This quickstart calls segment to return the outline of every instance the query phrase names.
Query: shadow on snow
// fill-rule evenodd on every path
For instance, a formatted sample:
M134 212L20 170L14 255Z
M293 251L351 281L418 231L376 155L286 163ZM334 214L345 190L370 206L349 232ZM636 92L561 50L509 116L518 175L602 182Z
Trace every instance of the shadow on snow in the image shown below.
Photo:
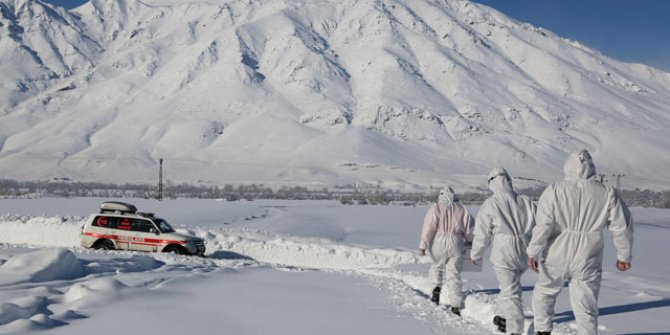
M207 254L207 258L213 259L230 260L241 260L256 261L256 260L248 256L234 252L230 251L226 251L220 250L208 255Z
M599 308L599 313L601 316L605 315L618 314L632 312L649 309L666 307L670 306L670 299L664 299L653 301L645 302L623 305ZM567 322L575 320L574 315L572 311L566 311L555 315L557 316L554 322L558 323ZM668 334L667 332L665 333L639 333L642 334Z

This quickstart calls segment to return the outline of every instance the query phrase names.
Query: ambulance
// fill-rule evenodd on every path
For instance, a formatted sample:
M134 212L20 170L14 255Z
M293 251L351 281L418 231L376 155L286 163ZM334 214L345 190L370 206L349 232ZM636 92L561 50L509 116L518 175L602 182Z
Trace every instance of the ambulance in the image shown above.
M92 214L86 221L81 230L81 245L86 248L113 250L123 250L157 252L170 252L178 254L203 256L205 249L205 244L202 238L176 232L168 222L149 213L139 213L134 205L122 202L106 201L101 204L99 213Z

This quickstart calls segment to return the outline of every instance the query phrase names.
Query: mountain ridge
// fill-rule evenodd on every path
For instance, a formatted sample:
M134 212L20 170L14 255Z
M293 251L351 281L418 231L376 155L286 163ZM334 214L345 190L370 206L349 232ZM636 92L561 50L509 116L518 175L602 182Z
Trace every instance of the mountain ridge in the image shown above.
M399 188L428 186L448 182L464 188L480 185L491 166L503 165L515 175L550 181L561 177L562 162L571 150L590 149L602 174L626 173L632 187L668 188L669 140L664 131L670 128L670 74L649 67L615 61L578 43L561 38L548 31L512 20L488 7L464 1L299 1L279 0L218 2L155 0L91 1L69 12L34 0L1 0L3 13L18 3L41 15L11 21L3 14L0 29L0 71L12 74L13 84L32 81L23 92L3 83L0 95L8 98L0 107L0 174L17 179L69 178L79 180L136 182L156 179L157 159L166 158L166 174L177 181L200 181L208 183L272 183L328 185L363 183ZM5 36L10 36L9 21L16 22L31 34L22 43L50 62L46 67L16 60ZM33 77L12 72L1 63L23 69ZM69 33L47 34L35 25ZM33 162L41 163L28 171L16 168ZM46 57L48 47L64 57ZM80 39L71 39L78 30Z

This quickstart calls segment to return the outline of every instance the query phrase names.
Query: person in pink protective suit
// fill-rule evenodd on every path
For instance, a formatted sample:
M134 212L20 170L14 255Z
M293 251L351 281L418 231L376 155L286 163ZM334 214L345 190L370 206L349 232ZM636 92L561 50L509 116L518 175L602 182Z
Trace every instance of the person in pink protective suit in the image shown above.
M464 300L462 291L461 270L463 261L465 257L465 242L471 243L473 237L474 221L467 209L458 202L458 198L450 187L444 187L439 194L437 202L430 207L425 215L418 252L423 256L427 251L433 261L429 271L430 280L435 286L432 292L431 300L438 305L445 274L446 273L448 296L452 312L458 315L464 306Z
M613 188L596 180L596 170L590 155L585 149L569 155L564 165L565 179L552 184L542 193L537 207L536 222L527 250L529 267L539 273L533 294L534 327L537 335L547 335L552 332L555 301L567 281L569 285L570 297L576 321L578 335L597 335L598 325L598 309L597 305L602 273L603 251L604 243L603 230L608 227L612 236L617 256L616 266L619 271L625 271L631 268L633 233L632 217L625 204Z

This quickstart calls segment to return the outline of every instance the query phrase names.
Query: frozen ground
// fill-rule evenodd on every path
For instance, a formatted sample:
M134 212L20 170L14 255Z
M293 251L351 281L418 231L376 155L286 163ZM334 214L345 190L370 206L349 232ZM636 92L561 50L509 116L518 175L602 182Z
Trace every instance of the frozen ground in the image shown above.
M454 316L443 306L435 307L426 299L431 285L426 281L427 261L415 253L421 223L426 207L376 206L343 206L336 202L284 201L231 202L210 200L155 200L127 199L143 210L157 213L178 228L206 238L208 258L115 251L107 252L82 249L78 245L79 229L85 217L96 210L102 199L89 198L69 199L46 198L42 199L0 199L0 333L87 334L91 333L160 334L202 333L261 334L496 334L491 323L497 283L487 263L482 273L464 272L465 286L469 292L462 318ZM633 269L625 273L616 272L611 241L606 246L604 275L600 303L600 334L669 334L670 328L666 319L670 312L670 269L667 265L667 241L670 236L670 210L633 208L636 224ZM555 334L571 334L575 332L566 289L558 301ZM535 275L528 272L523 278L527 333L532 332L532 315L529 302Z

